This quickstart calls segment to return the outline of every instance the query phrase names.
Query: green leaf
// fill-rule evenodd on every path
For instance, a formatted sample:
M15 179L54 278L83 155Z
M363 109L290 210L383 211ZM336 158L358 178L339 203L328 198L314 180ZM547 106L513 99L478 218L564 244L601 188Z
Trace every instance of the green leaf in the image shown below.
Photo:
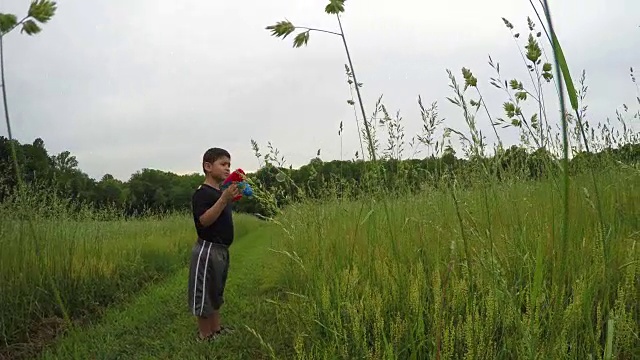
M542 55L542 51L538 43L533 37L531 34L529 34L528 43L525 47L527 51L526 57L534 64L539 60Z
M553 45L556 50L558 58L557 59L558 65L563 75L571 105L574 111L578 111L578 100L577 93L570 75L568 66L565 59L562 49L554 31L551 35L552 35Z
M516 90L522 90L524 89L523 84L516 79L512 79L509 83L511 89Z
M539 114L535 113L531 116L530 122L533 123L537 123L538 121L538 115Z
M515 114L518 115L522 115L522 112L520 107L518 106L516 106L515 109Z
M293 25L290 21L286 20L278 22L274 25L267 26L265 29L271 31L271 35L277 37L282 37L283 40L289 35L297 28Z
M305 32L302 32L297 35L294 39L293 46L296 48L298 48L308 44L310 30Z
M17 22L17 18L15 15L11 14L6 14L0 13L0 34L4 34L12 29L16 26Z
M516 114L516 105L510 102L506 102L503 104L503 108L507 117L511 118L515 116Z
M34 35L40 32L42 30L41 29L34 20L28 20L23 23L21 33L25 33L28 35Z
M336 14L343 13L345 10L344 4L345 0L330 0L329 4L325 7L325 12L329 14Z
M465 80L465 90L469 87L476 87L477 85L477 78L474 77L470 69L464 68L463 66L462 71L463 77Z
M31 4L29 9L28 16L33 18L41 23L45 23L49 21L54 15L57 9L57 5L56 2L48 0L32 0Z

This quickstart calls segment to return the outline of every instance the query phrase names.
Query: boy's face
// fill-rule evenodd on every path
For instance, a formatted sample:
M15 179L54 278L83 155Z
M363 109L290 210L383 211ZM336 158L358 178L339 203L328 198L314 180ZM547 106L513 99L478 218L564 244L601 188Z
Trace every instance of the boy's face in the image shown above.
M223 181L229 176L230 172L230 158L224 156L219 158L215 162L211 163L205 162L204 166L206 171L212 178L216 180Z

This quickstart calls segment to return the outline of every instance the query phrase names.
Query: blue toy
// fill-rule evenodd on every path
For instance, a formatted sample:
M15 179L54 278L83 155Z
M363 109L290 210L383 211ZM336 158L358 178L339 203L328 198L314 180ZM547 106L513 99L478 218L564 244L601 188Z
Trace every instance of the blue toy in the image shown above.
M223 191L227 188L233 183L237 183L239 189L242 193L233 198L233 202L238 201L242 196L253 197L253 191L249 184L244 180L246 176L242 169L237 169L227 177L221 186L221 190Z

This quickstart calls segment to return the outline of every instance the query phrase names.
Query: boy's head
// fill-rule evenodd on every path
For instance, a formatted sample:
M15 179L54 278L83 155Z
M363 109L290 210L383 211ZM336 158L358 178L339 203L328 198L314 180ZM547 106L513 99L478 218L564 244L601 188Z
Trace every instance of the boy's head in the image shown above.
M203 154L203 170L206 176L218 181L223 181L230 175L230 155L228 151L220 148L210 148Z

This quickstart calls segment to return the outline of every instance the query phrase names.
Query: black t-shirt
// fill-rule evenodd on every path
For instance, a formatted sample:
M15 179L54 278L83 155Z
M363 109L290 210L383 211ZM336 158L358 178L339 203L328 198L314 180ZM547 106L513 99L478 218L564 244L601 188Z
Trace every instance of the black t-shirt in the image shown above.
M232 216L232 205L228 204L223 210L217 219L209 227L204 227L200 224L199 217L215 204L217 200L221 197L222 191L214 188L206 184L201 184L192 196L192 206L194 221L198 236L202 239L206 241L222 244L228 246L233 242L234 234L234 230Z

